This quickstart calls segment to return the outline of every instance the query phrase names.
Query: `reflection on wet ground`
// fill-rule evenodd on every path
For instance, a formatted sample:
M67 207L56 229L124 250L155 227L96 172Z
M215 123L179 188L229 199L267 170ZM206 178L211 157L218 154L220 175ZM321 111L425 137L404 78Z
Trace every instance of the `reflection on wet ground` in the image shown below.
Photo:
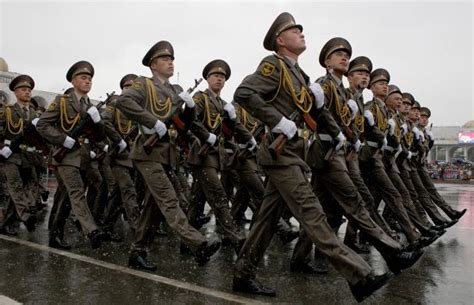
M277 298L256 297L233 293L231 289L232 274L231 269L235 256L231 248L223 248L206 267L198 267L191 256L179 255L179 240L171 233L166 236L156 238L150 257L158 264L158 270L155 274L176 280L191 286L196 285L209 288L211 292L181 288L145 277L139 277L115 266L107 267L51 252L44 248L33 247L0 237L0 294L26 304L225 304L244 303L252 301L285 304L355 304L345 281L333 268L326 276L313 276L289 274L289 262L294 244L284 245L275 237L261 265L259 276L264 282L277 287ZM474 185L437 184L441 194L456 209L468 208L466 215L439 240L425 250L425 254L419 263L409 270L396 277L372 297L366 300L363 304L472 304L474 297ZM125 236L125 241L117 244L107 243L98 250L91 250L86 240L77 232L72 224L68 225L67 240L75 246L71 253L122 267L126 266L131 237L126 226L120 223L116 229ZM46 246L48 234L44 223L33 233L28 233L22 226L18 239ZM382 273L387 267L377 252L373 250L371 254L363 256L374 268L376 273ZM212 234L213 223L205 227L206 234ZM237 298L229 298L230 293ZM219 292L227 293L220 296ZM339 234L343 236L344 229Z

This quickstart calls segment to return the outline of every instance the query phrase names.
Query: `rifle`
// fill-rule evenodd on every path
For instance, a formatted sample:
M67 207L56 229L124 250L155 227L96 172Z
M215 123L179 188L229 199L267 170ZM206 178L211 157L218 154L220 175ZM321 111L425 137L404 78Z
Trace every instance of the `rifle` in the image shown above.
M9 147L13 154L14 153L18 152L21 150L20 147L25 139L25 135L34 131L35 131L35 126L32 124L30 124L22 132L14 137L10 142ZM2 155L2 160L4 160L4 158Z
M123 139L127 144L128 146L129 139L134 135L136 135L137 126L138 125L134 124L127 135L124 136ZM117 145L121 142L119 141L112 143L110 150L109 156L112 157L118 154L119 146Z
M238 154L237 159L239 160L243 160L248 158L249 157L254 155L257 147L255 147L255 149L251 151L247 149L242 149ZM253 136L256 139L260 138L264 133L265 129L265 125L262 123L260 123L260 126L254 131Z
M354 95L352 97L356 104L362 95L365 88L358 84L355 89L356 91ZM346 155L346 161L351 161L355 158L353 156L355 152L353 145L350 145L348 149L348 151Z
M233 128L229 128L226 124L223 124L222 119L213 130L212 128L212 133L216 133L214 132L219 129L221 126L222 124L222 131L225 136L230 137L232 136L233 132ZM204 142L198 152L198 156L202 158L206 157L211 146L208 142ZM216 143L218 140L219 139L216 139Z
M147 154L150 154L153 148L158 142L160 138L159 138L158 134L155 133L149 137L145 142L143 145L144 149ZM174 123L178 130L180 130L184 131L186 128L185 123L180 119L178 114L173 114L170 119L163 123L168 126ZM201 82L202 82L203 78L198 79L200 80L195 79L195 85L187 89L187 93L191 94L198 86ZM181 107L176 107L175 111Z
M88 114L87 116L81 119L79 123L74 129L71 133L70 136L72 138L77 142L77 138L82 134L84 129L91 121L92 120ZM70 149L63 146L61 146L53 155L52 157L58 162L62 162L66 154ZM96 106L97 109L100 109L103 105L107 104L110 99L114 96L115 92L114 90L111 94L107 94L107 98Z
M281 152L281 151L288 140L288 139L284 134L280 134L270 145L268 148L273 159L277 160ZM316 122L314 120L309 113L305 113L304 115L303 113L303 118L309 129L314 132L316 130L317 126ZM289 119L293 121L298 118L300 114L298 109L290 115Z

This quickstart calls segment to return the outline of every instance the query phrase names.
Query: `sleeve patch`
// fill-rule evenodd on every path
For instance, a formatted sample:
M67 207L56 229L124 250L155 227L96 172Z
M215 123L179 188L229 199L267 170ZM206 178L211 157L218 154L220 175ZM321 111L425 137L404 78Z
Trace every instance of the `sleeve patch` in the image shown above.
M132 88L136 89L140 89L144 86L143 85L142 83L138 81L134 81L131 86Z
M261 73L262 75L267 77L271 75L275 69L275 66L272 64L268 63L264 63L263 67L261 69Z
M55 102L53 102L49 105L48 110L49 111L54 111L56 109L57 105L57 103Z

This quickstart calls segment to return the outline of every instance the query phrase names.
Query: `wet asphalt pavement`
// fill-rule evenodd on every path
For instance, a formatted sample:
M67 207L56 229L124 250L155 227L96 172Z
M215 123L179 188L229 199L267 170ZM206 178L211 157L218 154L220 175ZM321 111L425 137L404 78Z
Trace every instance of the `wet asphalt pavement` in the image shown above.
M234 293L231 288L233 262L236 258L233 249L224 247L205 267L198 267L192 256L180 255L178 238L171 232L166 236L157 236L149 258L158 264L158 271L154 273L140 272L126 267L131 236L125 223L119 221L116 228L126 239L120 243L104 243L100 249L91 250L88 241L78 232L72 223L68 224L66 238L73 246L73 251L61 251L47 247L48 237L45 221L31 234L22 225L18 237L0 236L0 294L23 304L228 304L249 303L300 304L356 304L344 279L331 267L328 275L302 275L289 273L289 262L294 244L283 245L278 238L274 238L260 266L259 279L277 289L277 297L271 298ZM456 209L469 208L465 216L440 239L426 249L424 256L415 266L392 279L388 284L362 303L364 304L474 304L474 185L438 184L438 188L445 199ZM378 274L386 271L386 265L378 252L372 248L372 253L363 256ZM207 236L213 234L214 221L204 227ZM41 214L47 221L48 211ZM338 234L343 238L344 228ZM53 204L51 195L48 204Z

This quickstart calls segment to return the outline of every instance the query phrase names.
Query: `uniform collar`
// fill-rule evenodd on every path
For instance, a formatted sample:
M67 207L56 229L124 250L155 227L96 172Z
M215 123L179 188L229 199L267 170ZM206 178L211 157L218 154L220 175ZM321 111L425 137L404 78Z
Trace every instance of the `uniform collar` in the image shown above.
M79 102L82 99L80 98L84 98L87 102L89 99L88 97L86 93L86 95L81 95L75 90L74 89L74 94Z

